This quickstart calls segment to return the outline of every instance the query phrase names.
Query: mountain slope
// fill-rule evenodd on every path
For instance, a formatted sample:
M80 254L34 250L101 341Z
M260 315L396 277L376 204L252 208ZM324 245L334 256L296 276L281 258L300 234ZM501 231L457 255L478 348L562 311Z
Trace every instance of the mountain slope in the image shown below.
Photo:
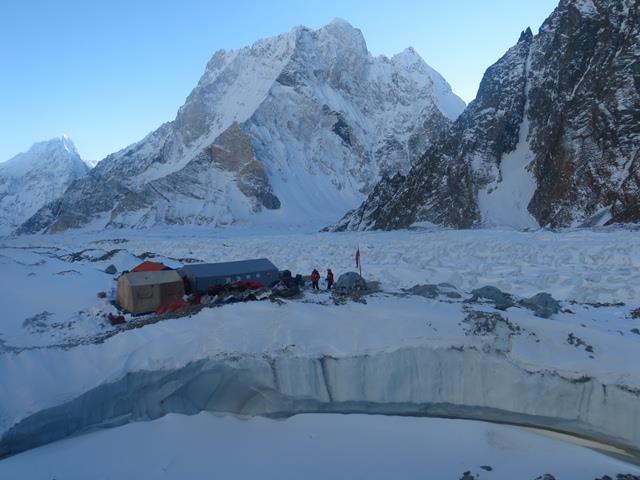
M34 144L27 152L19 154L4 163L0 163L0 234L8 234L44 206L62 195L73 182L87 174L89 167L83 162L72 141L66 136Z
M362 201L382 174L408 171L412 163L464 108L464 103L452 93L448 83L410 48L392 58L371 56L360 31L340 19L317 31L298 26L290 32L236 51L219 51L212 57L201 80L180 109L174 121L165 124L138 143L107 157L81 182L54 203L44 208L21 227L20 232L58 231L87 225L132 228L169 224L226 225L239 222L318 225L335 220Z
M476 98L454 124L448 134L431 147L406 178L384 179L360 207L343 218L335 229L394 229L425 221L460 228L482 225L504 225L521 228L543 226L557 227L615 222L640 222L640 160L638 153L640 134L640 73L637 56L640 52L639 5L631 0L563 0L534 37L530 30L525 31L517 44L486 72Z

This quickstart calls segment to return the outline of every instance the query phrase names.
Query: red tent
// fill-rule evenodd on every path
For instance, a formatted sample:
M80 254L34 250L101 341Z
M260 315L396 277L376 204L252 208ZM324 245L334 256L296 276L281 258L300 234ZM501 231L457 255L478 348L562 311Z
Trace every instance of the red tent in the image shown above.
M139 272L160 271L168 269L164 264L149 261L145 261L133 269L132 268L132 272Z

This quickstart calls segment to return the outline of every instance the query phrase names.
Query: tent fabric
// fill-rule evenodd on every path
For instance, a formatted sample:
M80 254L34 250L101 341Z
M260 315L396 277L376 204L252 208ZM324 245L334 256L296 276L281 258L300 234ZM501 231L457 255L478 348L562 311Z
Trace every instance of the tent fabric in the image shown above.
M367 289L367 283L358 273L354 272L348 272L341 275L338 280L335 284L334 289L340 292L352 292Z
M187 265L181 268L181 274L187 278L193 291L206 294L209 288L234 284L238 282L259 283L264 286L269 286L279 280L279 270L267 258L259 259L211 264L199 264Z
M132 272L136 272L159 271L167 270L167 266L161 263L153 262L149 261L145 261L133 269L132 268Z
M123 275L118 279L117 290L117 303L126 310L134 314L139 314L153 312L165 305L182 300L185 293L183 278L174 270L131 272Z

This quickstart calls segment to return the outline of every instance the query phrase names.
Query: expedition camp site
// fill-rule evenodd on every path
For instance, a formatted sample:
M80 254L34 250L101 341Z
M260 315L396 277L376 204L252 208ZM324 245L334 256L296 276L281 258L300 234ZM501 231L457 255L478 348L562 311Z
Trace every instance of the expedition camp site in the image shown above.
M203 410L253 416L283 412L321 411L353 405L361 413L378 412L423 415L423 405L451 405L442 415L495 421L495 411L514 424L532 422L544 428L554 417L563 432L580 434L585 428L575 416L592 420L595 438L624 448L638 445L636 416L640 377L633 361L640 343L640 238L636 232L619 230L597 235L585 232L547 232L415 230L402 232L247 234L241 231L214 234L201 230L184 233L144 231L5 239L0 247L0 265L7 279L2 310L9 313L0 324L0 385L7 393L0 419L6 433L0 448L19 450L118 422L125 410L133 421ZM327 270L332 269L337 282L328 291ZM313 290L311 275L317 270L319 290ZM57 421L69 417L72 432ZM621 412L604 421L603 411ZM523 409L511 408L515 395ZM477 385L477 395L470 390L458 386ZM24 382L24 374L38 381Z
M159 262L146 261L118 275L114 266L110 265L104 272L115 274L116 288L109 292L98 292L98 298L108 298L119 313L108 313L106 317L112 325L122 325L140 316L163 316L167 318L196 312L204 307L229 305L234 303L267 300L276 302L285 299L302 299L308 287L317 285L319 290L320 275L317 269L312 270L311 275L294 274L289 270L279 270L268 258L261 258L215 263L194 263L171 268ZM331 290L335 302L345 297L360 298L376 288L377 282L365 282L360 273L348 272L340 276L334 287L333 272L329 267L324 282L327 291ZM356 251L356 266L360 266L360 252Z

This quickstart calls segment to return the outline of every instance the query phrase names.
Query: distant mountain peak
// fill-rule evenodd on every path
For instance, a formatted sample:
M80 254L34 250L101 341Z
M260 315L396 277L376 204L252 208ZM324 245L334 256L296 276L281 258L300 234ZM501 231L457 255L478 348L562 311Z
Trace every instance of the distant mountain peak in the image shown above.
M60 138L66 151L79 155L78 151L73 141L67 133L64 133Z
M33 144L29 150L19 154L4 163L0 163L0 235L9 233L32 215L39 209L61 196L72 182L84 176L88 172L89 168L82 160L69 136L65 135Z

